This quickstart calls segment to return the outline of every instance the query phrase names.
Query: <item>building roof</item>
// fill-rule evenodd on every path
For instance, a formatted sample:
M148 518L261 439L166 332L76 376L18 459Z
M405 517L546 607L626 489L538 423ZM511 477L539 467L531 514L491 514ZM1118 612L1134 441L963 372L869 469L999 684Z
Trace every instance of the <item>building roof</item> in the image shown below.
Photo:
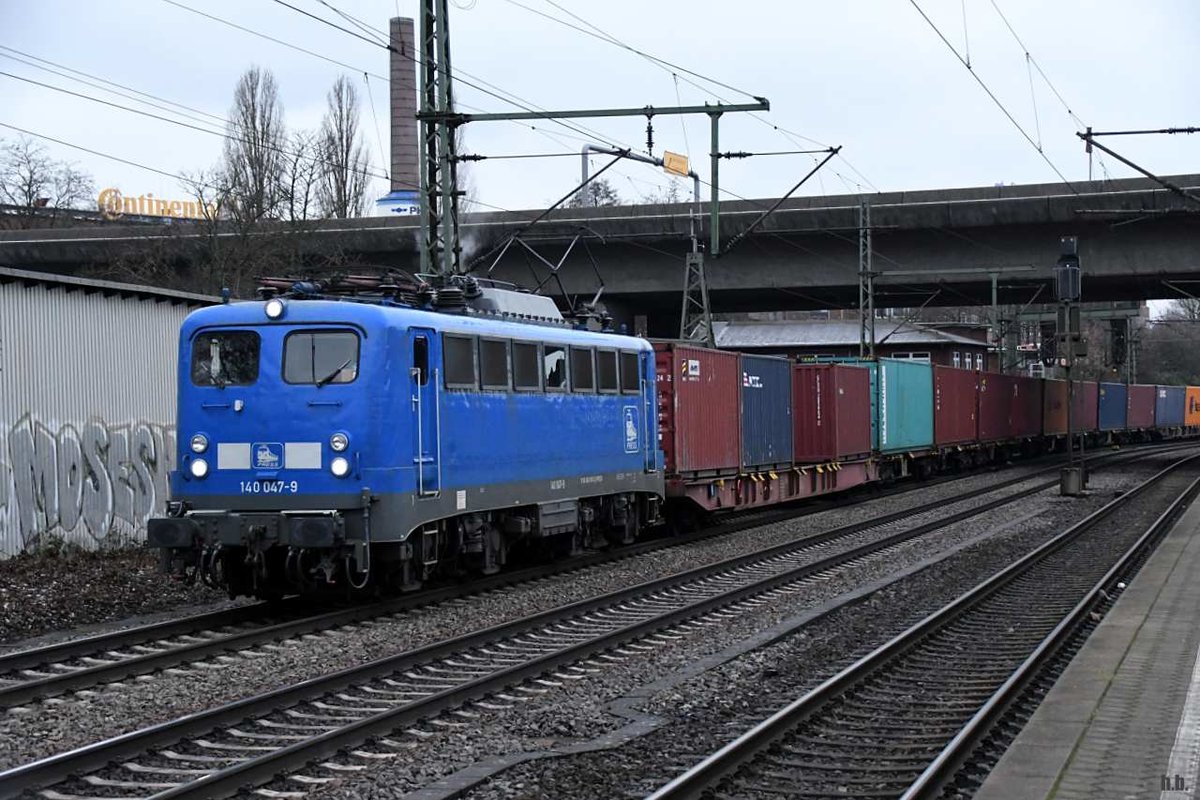
M800 321L757 321L713 322L717 347L736 349L756 348L839 347L859 345L860 330L858 321L822 320L804 320ZM887 320L876 320L875 327L876 346L882 344L904 346L960 345L987 347L985 342L912 324Z
M140 299L150 299L162 302L179 303L192 306L199 306L217 304L222 301L219 297L167 289L153 286L132 284L85 278L60 274L0 267L0 284L11 283L20 283L27 286L42 286L46 288L60 288L66 291L80 291Z

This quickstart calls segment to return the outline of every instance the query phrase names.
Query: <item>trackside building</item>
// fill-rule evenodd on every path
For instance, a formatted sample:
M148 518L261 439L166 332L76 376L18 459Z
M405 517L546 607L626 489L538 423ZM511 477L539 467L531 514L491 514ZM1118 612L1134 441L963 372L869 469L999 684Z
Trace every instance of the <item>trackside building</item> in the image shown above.
M175 450L176 368L179 329L185 316L194 309L217 301L207 296L0 267L0 558L6 558L58 540L89 548L145 539L145 520L164 509Z

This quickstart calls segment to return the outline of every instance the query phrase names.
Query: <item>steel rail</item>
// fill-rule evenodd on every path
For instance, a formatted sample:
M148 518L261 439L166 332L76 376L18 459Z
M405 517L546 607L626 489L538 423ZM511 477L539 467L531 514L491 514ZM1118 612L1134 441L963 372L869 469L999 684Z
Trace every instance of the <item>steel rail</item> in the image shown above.
M59 782L67 775L83 773L155 748L299 704L360 683L412 669L420 665L649 596L654 596L753 564L770 561L785 553L805 550L862 531L935 510L953 501L946 500L884 515L887 521L870 520L602 595L385 658L119 736L0 773L0 799ZM741 586L559 650L551 654L465 682L412 703L396 707L312 739L278 749L165 792L154 797L204 797L232 792L247 784L264 781L370 737L402 727L519 682L714 610L886 549L929 532L1019 500L1056 484L1057 478L992 500ZM981 494L974 490L958 501Z
M558 564L537 566L480 579L469 584L440 587L378 603L323 612L184 645L167 645L158 653L123 657L117 650L159 643L171 638L254 621L279 610L286 612L303 604L301 598L292 598L284 608L262 603L172 620L0 656L0 676L43 668L88 656L115 660L0 686L0 708L11 707L101 684L114 682L226 653L466 597L514 585L531 582L763 525L805 516L829 509L794 508L748 512L706 529L578 557ZM882 524L947 504L996 491L1057 469L1047 467L945 500L928 503L910 510L885 514L858 525ZM893 493L902 494L930 487L928 483ZM852 526L844 526L829 532L848 533Z
M1118 497L885 643L799 698L776 712L649 795L645 800L677 800L700 797L705 791L750 761L771 744L828 706L830 702L878 671L889 662L909 651L997 593L1047 557L1057 552L1084 533L1185 465L1200 459L1200 455L1190 455L1168 466L1134 488ZM1184 493L1192 492L1196 485L1194 481ZM1144 535L1137 540L1140 545L1148 539Z
M1106 592L1130 571L1136 561L1166 533L1200 492L1199 476L1168 507L1089 591L1063 620L1048 634L1031 654L990 698L902 795L901 800L915 800L937 793L964 763L972 751L1033 681L1075 635L1090 612L1103 602Z

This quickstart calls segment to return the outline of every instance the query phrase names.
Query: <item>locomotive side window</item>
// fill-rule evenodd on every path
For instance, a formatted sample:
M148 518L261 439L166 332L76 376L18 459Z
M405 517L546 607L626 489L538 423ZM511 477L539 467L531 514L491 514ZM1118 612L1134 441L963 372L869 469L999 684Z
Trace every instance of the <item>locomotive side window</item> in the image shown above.
M572 390L576 392L593 392L595 387L592 352L590 348L581 348L571 347L570 350Z
M534 343L513 342L512 350L513 383L515 389L519 391L537 391L541 388L539 362L538 345Z
M544 384L547 391L565 391L567 384L567 360L565 348L561 346L546 344L544 348L543 366Z
M496 389L505 390L509 388L509 365L508 342L501 340L492 340L480 339L479 348L481 381L483 389Z
M359 336L351 331L324 331L299 331L291 333L285 338L283 373L284 381L290 384L314 384L319 387L331 383L342 384L353 382L357 378L359 357Z
M639 357L637 352L620 352L620 375L622 391L627 394L638 394L641 390L639 370Z
M417 370L418 384L422 386L426 385L428 381L429 371L429 356L428 339L424 336L418 336L413 339L413 345L412 362L413 368Z
M599 391L603 393L616 393L618 389L618 375L617 352L609 350L596 350L597 382Z
M475 343L473 338L443 334L443 351L445 366L445 384L447 388L477 388L478 384L476 374Z
M191 358L191 380L195 386L251 385L257 380L259 369L260 337L257 333L250 331L224 331L220 332L203 332L197 335L193 342Z

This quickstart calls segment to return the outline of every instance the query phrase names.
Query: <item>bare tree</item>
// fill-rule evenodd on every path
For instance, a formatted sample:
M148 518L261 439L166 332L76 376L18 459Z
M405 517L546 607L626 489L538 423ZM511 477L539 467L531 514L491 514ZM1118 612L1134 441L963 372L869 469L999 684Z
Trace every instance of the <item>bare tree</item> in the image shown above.
M12 142L0 142L0 202L16 207L15 215L18 227L31 227L37 218L53 220L60 210L78 207L94 196L94 185L91 177L68 162L52 159L44 147L28 137L22 137Z
M360 134L358 92L348 77L340 76L327 95L328 107L319 133L320 157L323 162L321 186L318 195L318 205L323 215L340 218L361 216L365 213L370 159Z
M286 135L282 118L283 112L274 77L269 70L253 67L243 73L236 87L227 127L228 135L224 147L223 167L230 192L227 213L251 221L276 216L283 201L282 181L287 159L285 149Z
M289 222L304 222L318 217L317 197L321 186L325 166L317 134L304 131L296 131L290 136L283 178L283 215Z

